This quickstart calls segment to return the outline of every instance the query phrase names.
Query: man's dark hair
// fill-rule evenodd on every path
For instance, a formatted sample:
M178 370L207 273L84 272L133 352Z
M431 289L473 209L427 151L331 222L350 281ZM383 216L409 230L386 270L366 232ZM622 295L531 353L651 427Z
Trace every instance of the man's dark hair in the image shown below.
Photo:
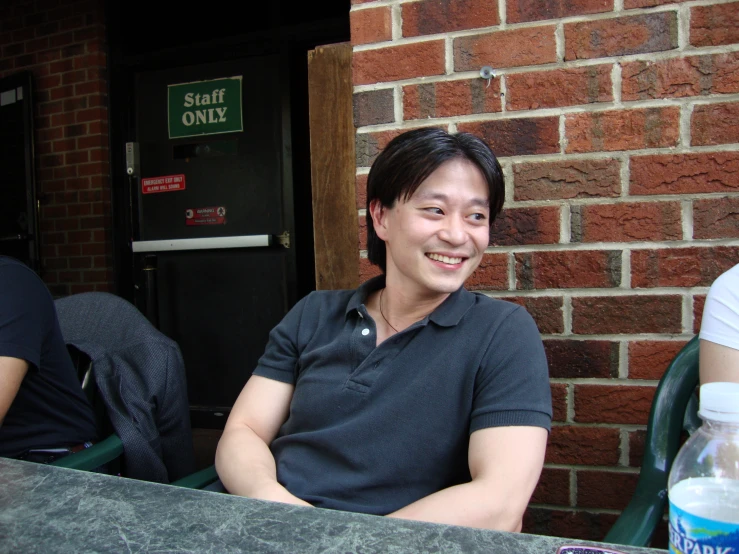
M504 181L500 164L489 146L479 138L469 133L450 134L439 128L423 128L406 132L394 138L377 158L370 169L367 184L367 239L368 259L386 272L386 252L385 243L375 232L370 211L370 203L377 198L383 207L392 208L397 200L407 201L414 193L422 182L444 163L456 159L468 160L479 169L488 186L489 192L490 226L501 210L504 200Z

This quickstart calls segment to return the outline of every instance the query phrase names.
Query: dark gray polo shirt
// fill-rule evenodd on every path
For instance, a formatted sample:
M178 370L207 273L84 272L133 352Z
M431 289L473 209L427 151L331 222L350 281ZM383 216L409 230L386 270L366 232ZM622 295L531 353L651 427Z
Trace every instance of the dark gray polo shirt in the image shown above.
M479 429L497 426L534 426L551 428L551 397L547 364L538 330L529 314L519 306L460 289L448 297L432 314L376 346L376 327L363 302L370 292L384 286L383 276L370 280L355 291L318 291L303 298L271 332L269 343L253 374L296 385L288 417L271 446L276 461L278 481L295 495L316 506L381 515L387 514L444 488L470 480L467 458L469 434Z

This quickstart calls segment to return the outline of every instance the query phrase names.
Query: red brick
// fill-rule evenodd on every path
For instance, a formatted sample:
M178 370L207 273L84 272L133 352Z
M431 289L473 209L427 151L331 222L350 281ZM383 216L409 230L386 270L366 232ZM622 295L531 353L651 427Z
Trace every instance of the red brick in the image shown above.
M579 68L552 70L506 75L506 98L508 110L523 110L549 108L612 101L611 65L600 65Z
M639 474L601 471L577 471L577 507L621 509L626 507L634 492Z
M55 140L52 144L52 148L54 152L67 152L76 149L75 143L75 139L62 139L60 140Z
M678 202L652 202L648 203L626 203L573 206L571 210L571 242L620 242L674 240L680 240L682 236L681 209Z
M92 204L88 203L82 204L75 204L67 206L67 213L71 216L83 216L92 214Z
M378 42L387 41L392 39L392 27L391 10L390 5L376 8L350 11L351 40L354 45Z
M99 135L93 136L84 136L77 138L77 147L80 149L85 149L101 147L105 148L107 145L107 141L103 137Z
M69 125L75 122L75 113L65 112L64 113L52 114L51 119L50 126L54 127L61 126Z
M566 17L612 11L613 7L613 0L547 0L536 2L531 2L527 0L506 0L507 23L517 23L550 19L558 19Z
M67 32L65 33L56 34L50 37L50 47L55 48L65 47L71 45L74 41L74 36L72 32Z
M356 195L356 203L357 209L366 209L367 189L367 182L368 174L358 174L355 179Z
M53 49L42 52L37 53L37 63L42 64L60 59L61 55L60 51L57 49ZM48 64L46 68L48 71Z
M656 387L650 386L630 386L613 384L615 385L575 385L575 421L579 423L604 423L646 425Z
M513 166L515 200L544 200L599 197L618 197L621 192L619 160L609 158L596 160L570 160L554 162L520 163Z
M682 348L686 343L686 341L639 341L635 342L630 342L628 347L629 379L659 380L662 376L670 363L675 356Z
M631 252L631 270L632 278L631 286L635 288L660 287L687 287L710 286L717 277L736 264L739 259L739 247L721 246L704 248L690 248L646 250L636 250Z
M677 15L674 11L664 12L564 24L565 42L565 60L585 59L664 51L677 48Z
M572 321L573 333L589 335L600 334L670 333L680 333L682 326L682 298L676 296L621 296L599 297L581 297L572 299Z
M379 48L371 50L357 51L353 52L353 80L355 85L369 84L381 82L387 82L424 76L441 75L445 73L445 56L443 40L431 41Z
M364 126L395 122L393 89L381 89L383 90L361 92L353 94L353 112L354 126L358 128Z
M722 144L739 142L739 126L735 124L739 119L739 102L731 103L700 105L694 107L691 119L691 141L693 146Z
M39 78L36 81L37 87L40 89L48 89L56 87L61 84L61 74L56 74L54 75L49 75L45 77ZM55 105L60 105L62 101L58 101L48 104Z
M92 233L88 230L83 230L79 231L73 232L68 233L68 243L73 244L77 244L88 243L92 241Z
M555 26L538 26L536 27L499 31L491 33L455 38L453 43L454 55L454 72L469 71L479 71L480 67L487 65L496 68L536 65L556 62Z
M421 0L421 1L401 4L403 25L403 37L409 37L451 32L498 25L500 21L497 2L488 0Z
M74 92L74 85L67 85L53 88L49 90L49 100L57 100L73 96Z
M609 378L618 376L619 356L619 343L608 341L596 341L558 340L549 339L544 341L545 350L549 364L550 378Z
M449 81L407 86L403 88L403 110L404 120L421 119L440 117L450 117L471 114L501 112L500 80L492 80L489 88L484 80L477 78L470 80Z
M689 1L691 0L624 0L624 8L627 9L643 8L648 7L658 6L666 4L676 4Z
M107 138L108 124L107 119L102 121L93 121L88 124L88 134L95 135L100 134L104 134Z
M88 283L97 282L107 282L110 276L107 271L101 270L89 270L83 272L83 276L84 282Z
M639 61L622 64L622 101L635 100L658 99L669 97L675 98L714 94L729 94L739 92L739 52L721 54L685 57L653 61Z
M712 46L739 43L739 2L733 2L724 4L691 7L690 26L690 43L694 46Z
M705 200L695 200L693 204L693 238L700 239L739 238L739 197L729 197L727 198L717 198Z
M512 208L504 209L491 228L490 243L499 246L504 246L528 244L553 244L559 242L560 223L558 207L540 207L536 208Z
M706 296L704 295L693 295L693 319L694 323L693 330L694 335L699 333L702 321L702 316L704 308Z
M371 264L367 258L360 258L359 263L359 278L360 282L364 282L370 278L383 274L378 266Z
M399 129L397 130L385 131L373 133L357 133L355 138L356 142L355 147L356 163L357 167L370 167L379 154L393 138L410 129Z
M538 483L531 498L531 503L536 503L554 505L569 506L570 486L570 475L571 471L567 469L557 469L545 467L542 472Z
M679 138L679 126L680 108L675 107L627 110L612 110L600 112L577 113L566 115L567 153L627 150L676 146Z
M60 167L54 168L54 179L62 179L72 177L77 177L77 166L67 166L65 167Z
M79 70L77 71L70 71L62 74L62 81L65 85L69 84L73 84L82 82L86 80L86 72L83 70Z
M41 207L41 213L42 219L53 219L65 217L67 216L67 211L66 206L61 205L49 205Z
M574 539L601 541L617 518L617 514L601 513L593 513L582 511L574 511L570 510L564 511L541 508L528 508L524 516L523 527L523 532L540 535L560 537L566 537L570 543Z
M108 162L93 162L95 163L83 164L78 166L79 174L80 176L89 175L107 175L109 171Z
M620 445L619 429L613 428L583 427L570 427L554 426L549 436L545 462L553 464L582 465L615 465L619 463Z
M482 122L459 123L458 131L473 133L484 139L499 157L553 153L559 153L559 117L539 117L533 118L504 119Z
M60 280L67 283L80 283L82 280L82 276L80 271L63 271L58 273Z
M88 162L89 156L87 151L75 151L73 152L67 152L65 155L65 163L69 165L84 163Z
M90 81L83 83L79 83L74 85L75 89L75 94L79 96L90 94L104 94L107 92L105 83L100 80L98 81Z
M88 97L76 97L64 100L64 111L74 111L87 108L88 106Z
M69 138L74 137L81 136L87 134L87 124L76 124L74 125L67 125L64 131L64 136Z
M63 110L63 101L56 101L54 102L49 102L39 105L39 113L43 115L50 115L62 112Z
M473 274L469 277L465 283L465 287L469 290L508 290L508 258L507 254L488 254L484 254L480 264Z
M79 122L85 122L103 119L107 118L107 109L103 108L91 108L91 109L76 111L76 120L79 124Z
M629 443L629 467L638 467L641 465L644 453L644 447L646 436L646 431L642 430L638 430L629 433L628 437Z
M66 244L58 246L58 256L64 257L79 256L81 253L80 244Z
M534 296L523 296L519 297L505 297L500 299L507 301L523 306L533 318L541 334L560 334L564 332L563 301L561 297L545 296L536 297Z
M76 218L68 218L66 219L57 220L55 227L57 231L74 231L79 230L80 226L80 221Z
M553 421L563 422L567 420L567 393L568 385L561 383L551 383L553 416Z
M537 289L584 288L603 287L616 287L620 285L621 279L621 251L581 251L552 251L519 253L515 254L516 262L517 288L526 290Z
M700 153L636 156L630 158L630 186L629 191L631 195L666 194L683 194L739 191L739 152L710 152Z

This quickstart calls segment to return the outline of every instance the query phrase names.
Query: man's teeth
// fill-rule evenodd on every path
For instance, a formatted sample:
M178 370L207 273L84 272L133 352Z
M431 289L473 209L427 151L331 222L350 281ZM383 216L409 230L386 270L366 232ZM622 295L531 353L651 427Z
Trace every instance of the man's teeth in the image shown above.
M450 257L431 253L426 255L433 260L442 262L448 264L458 264L462 262L462 257Z

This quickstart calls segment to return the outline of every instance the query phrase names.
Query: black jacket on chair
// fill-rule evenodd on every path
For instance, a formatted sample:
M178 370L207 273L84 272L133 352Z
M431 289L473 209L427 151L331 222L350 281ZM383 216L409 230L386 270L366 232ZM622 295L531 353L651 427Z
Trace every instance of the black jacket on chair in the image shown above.
M64 340L89 356L92 362L96 383L104 401L111 424L124 445L124 464L126 477L165 483L176 480L192 473L195 467L184 363L178 344L160 332L132 304L113 294L97 292L72 295L55 301Z

